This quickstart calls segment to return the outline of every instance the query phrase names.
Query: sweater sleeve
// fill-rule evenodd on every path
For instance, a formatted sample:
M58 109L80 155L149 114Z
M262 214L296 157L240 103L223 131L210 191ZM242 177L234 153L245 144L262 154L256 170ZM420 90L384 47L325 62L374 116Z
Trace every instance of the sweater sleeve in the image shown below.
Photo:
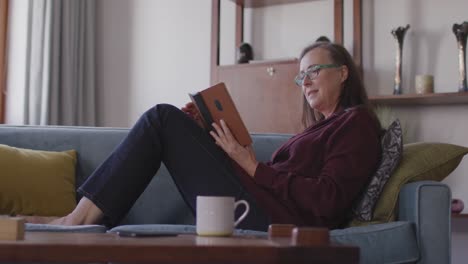
M324 156L324 163L319 175L310 175L295 172L293 168L291 171L277 170L271 164L259 163L254 176L256 183L267 189L280 199L291 202L306 215L325 218L330 218L343 213L343 210L349 209L353 201L364 186L374 171L380 158L380 142L378 132L373 121L368 118L358 118L354 117L341 124L326 140L326 144Z

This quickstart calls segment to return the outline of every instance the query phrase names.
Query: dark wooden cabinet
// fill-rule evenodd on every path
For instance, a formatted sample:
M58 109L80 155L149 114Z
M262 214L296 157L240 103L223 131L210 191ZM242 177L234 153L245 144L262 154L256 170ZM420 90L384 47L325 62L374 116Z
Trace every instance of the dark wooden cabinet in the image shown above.
M301 126L302 96L301 89L294 84L293 80L298 71L299 66L297 61L287 61L275 63L260 63L239 65L221 66L218 69L218 76L219 80L225 82L228 89L247 127L250 132L296 133L301 130Z
M219 65L220 1L229 1L227 0L212 0L211 83L225 82L228 89L249 131L263 133L297 133L301 131L302 99L301 89L294 85L294 78L299 70L298 60L264 62L247 64L225 65ZM242 42L243 30L243 12L245 7L253 8L281 4L286 4L316 0L230 0L236 4L236 33L235 41L236 47ZM361 57L361 0L353 0L354 31L353 54L356 62L360 67ZM338 44L343 42L343 0L329 0L334 2L334 39Z

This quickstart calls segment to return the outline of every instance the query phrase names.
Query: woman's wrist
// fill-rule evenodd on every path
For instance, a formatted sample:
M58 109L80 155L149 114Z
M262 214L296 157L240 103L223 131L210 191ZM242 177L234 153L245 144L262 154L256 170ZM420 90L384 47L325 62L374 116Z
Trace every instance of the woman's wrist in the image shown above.
M258 166L258 162L257 161L253 161L249 166L246 171L249 175L250 176L253 178L255 174L256 170Z

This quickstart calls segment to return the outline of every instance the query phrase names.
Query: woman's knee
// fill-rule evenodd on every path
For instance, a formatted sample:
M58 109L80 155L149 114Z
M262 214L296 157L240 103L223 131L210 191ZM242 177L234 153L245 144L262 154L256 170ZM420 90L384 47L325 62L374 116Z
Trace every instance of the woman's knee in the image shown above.
M146 116L153 120L157 119L160 121L167 120L167 119L183 113L181 110L173 105L169 104L157 104L144 113Z
M175 106L170 104L158 104L153 107L158 112L161 114L165 114L175 112L180 112L181 110Z

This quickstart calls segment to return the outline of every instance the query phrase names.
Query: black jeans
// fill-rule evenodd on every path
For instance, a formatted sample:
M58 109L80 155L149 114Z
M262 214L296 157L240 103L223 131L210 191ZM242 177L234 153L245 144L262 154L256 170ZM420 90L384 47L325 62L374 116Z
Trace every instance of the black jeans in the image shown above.
M233 169L230 158L214 142L211 136L187 115L177 108L170 105L157 105L143 114L122 142L105 161L101 164L78 190L81 194L89 199L102 210L110 225L117 225L126 214L144 190L160 167L161 162L164 162L183 198L194 213L196 206L196 196L200 195L215 196L233 196L236 200L241 199L247 200L251 207L248 216L238 227L243 229L266 230L269 223L269 219L243 187Z

